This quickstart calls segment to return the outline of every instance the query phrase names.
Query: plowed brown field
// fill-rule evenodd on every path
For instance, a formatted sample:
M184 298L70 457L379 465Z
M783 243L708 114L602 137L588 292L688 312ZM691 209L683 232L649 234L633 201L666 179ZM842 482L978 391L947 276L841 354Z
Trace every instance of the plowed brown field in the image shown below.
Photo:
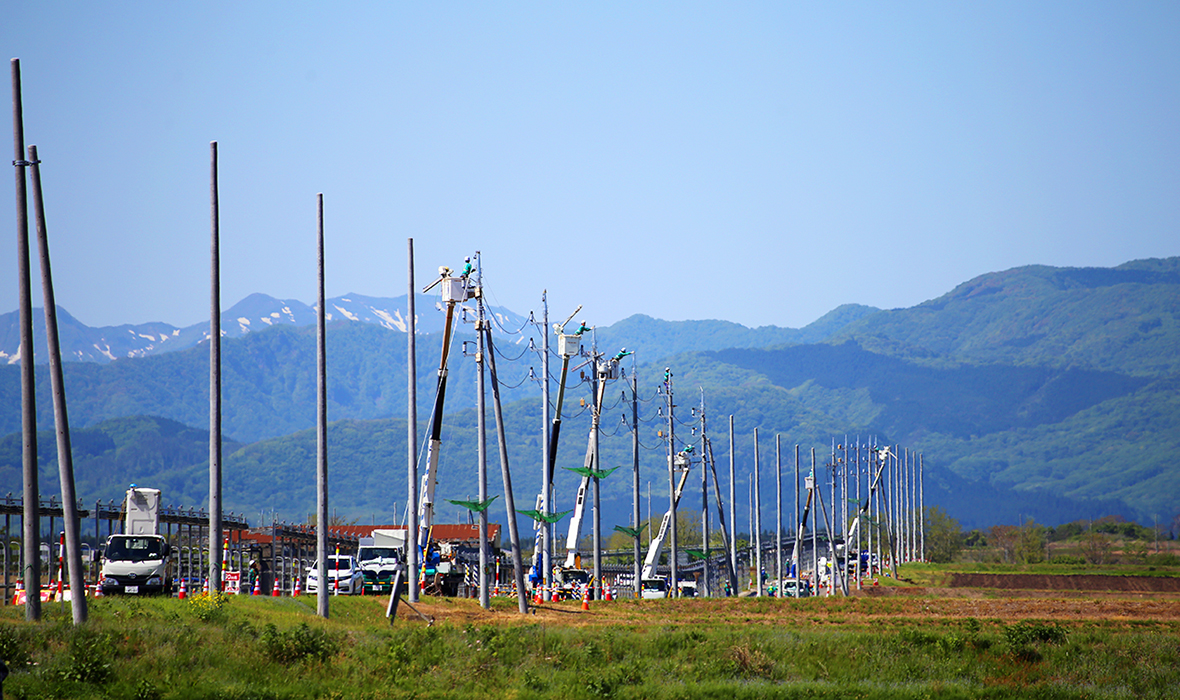
M424 598L415 606L438 623L487 625L542 624L558 626L622 626L633 629L654 626L701 624L828 626L832 625L869 626L907 620L931 622L971 618L1007 623L1025 619L1072 621L1101 621L1132 624L1136 622L1180 622L1180 580L1163 578L1109 583L1090 581L1098 590L1079 588L1086 582L1061 581L1062 589L1045 588L1054 583L1051 579L1075 579L1079 577L1013 576L1001 581L994 574L979 582L990 586L965 587L962 583L974 580L958 574L949 588L927 588L907 586L870 587L845 597L800 599L738 598L659 600L629 600L590 603L590 610L582 611L580 602L549 603L531 607L528 616L518 614L515 599L496 598L492 611L482 610L475 600ZM399 609L398 618L412 624L419 619L405 606ZM1088 577L1092 579L1127 579L1132 577Z

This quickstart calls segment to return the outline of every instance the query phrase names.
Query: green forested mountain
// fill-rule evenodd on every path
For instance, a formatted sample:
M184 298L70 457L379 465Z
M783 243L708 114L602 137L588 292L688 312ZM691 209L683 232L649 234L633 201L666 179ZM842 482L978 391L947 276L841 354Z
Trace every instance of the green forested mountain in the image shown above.
M609 387L603 421L603 465L625 467L603 483L603 517L624 524L631 508L629 376L637 371L640 390L640 453L644 514L648 481L656 516L667 506L666 452L657 431L667 428L655 389L670 366L677 391L678 440L692 442L702 391L724 481L728 472L728 417L734 415L738 501L746 503L753 460L753 428L761 429L764 503L771 503L775 436L781 436L783 465L792 464L798 443L806 471L813 447L822 470L833 442L876 440L921 452L926 467L928 504L940 504L967 526L1014 523L1030 517L1049 524L1118 513L1143 521L1168 520L1179 512L1180 389L1180 259L1136 261L1111 269L1022 268L978 277L938 299L907 309L880 311L844 306L804 329L750 329L719 321L668 322L637 316L595 331L601 350L638 349L639 365L625 364L628 378ZM205 433L192 427L207 424L207 353L201 348L154 357L67 366L68 389L81 497L117 498L128 481L159 484L175 501L200 505L207 496ZM314 333L307 328L277 327L225 342L225 434L244 442L226 448L226 505L234 510L299 518L314 508ZM348 518L389 520L405 501L405 335L372 325L342 322L329 326L330 496L333 510ZM540 358L525 336L501 336L497 346L518 508L529 508L539 485L541 417L539 395ZM452 352L439 499L475 496L474 363L465 355L461 334ZM580 466L586 446L588 386L577 369L571 375L559 466ZM426 335L418 343L419 415L424 427L433 394L440 338ZM1 424L8 433L20 426L16 367L0 367ZM9 436L0 446L0 489L19 491L19 440ZM500 493L499 458L489 429L489 493ZM576 476L558 469L559 508L572 502ZM50 433L43 449L46 494L56 478ZM47 392L42 392L40 426L52 427ZM695 482L687 508L699 503L699 482ZM138 414L158 414L166 419L115 419ZM749 510L739 503L739 526Z

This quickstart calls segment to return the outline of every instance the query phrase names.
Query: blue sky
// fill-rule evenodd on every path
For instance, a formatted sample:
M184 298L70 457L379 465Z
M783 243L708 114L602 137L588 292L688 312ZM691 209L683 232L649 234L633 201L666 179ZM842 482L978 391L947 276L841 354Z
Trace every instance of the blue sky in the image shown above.
M844 302L903 308L936 297L976 275L1023 265L1112 266L1132 259L1180 255L1180 5L1170 2L1110 3L67 3L15 1L5 8L0 43L23 67L26 143L39 146L58 302L89 326L158 320L185 326L208 317L209 141L219 141L223 304L227 307L253 291L310 302L315 298L315 194L326 196L327 293L396 296L406 291L406 238L415 238L419 285L480 249L491 300L523 313L539 308L543 288L561 319L579 303L591 324L610 324L637 312L671 320L721 318L749 325L803 326ZM17 308L15 255L0 256L0 312ZM6 250L15 250L14 196L0 196ZM1 118L11 154L11 108Z

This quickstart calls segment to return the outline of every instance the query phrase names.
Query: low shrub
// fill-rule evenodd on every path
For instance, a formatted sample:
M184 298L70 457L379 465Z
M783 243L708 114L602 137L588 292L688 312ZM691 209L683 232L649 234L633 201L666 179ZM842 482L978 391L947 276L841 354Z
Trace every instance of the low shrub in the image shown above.
M289 664L307 659L326 661L340 650L340 642L325 629L311 626L304 622L285 632L279 631L276 625L268 623L259 638L267 655L280 663Z

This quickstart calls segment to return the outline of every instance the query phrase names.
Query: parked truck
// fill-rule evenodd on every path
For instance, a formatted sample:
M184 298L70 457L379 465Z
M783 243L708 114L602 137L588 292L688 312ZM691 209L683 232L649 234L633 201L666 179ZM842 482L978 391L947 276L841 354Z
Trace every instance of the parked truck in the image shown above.
M117 594L143 595L172 593L169 573L171 547L164 537L158 534L158 516L161 490L133 486L127 490L123 533L111 535L106 541L103 553L99 584L104 595Z
M360 538L357 559L364 578L364 594L369 595L390 593L396 573L402 568L405 550L406 530L382 529L374 529L369 537Z

